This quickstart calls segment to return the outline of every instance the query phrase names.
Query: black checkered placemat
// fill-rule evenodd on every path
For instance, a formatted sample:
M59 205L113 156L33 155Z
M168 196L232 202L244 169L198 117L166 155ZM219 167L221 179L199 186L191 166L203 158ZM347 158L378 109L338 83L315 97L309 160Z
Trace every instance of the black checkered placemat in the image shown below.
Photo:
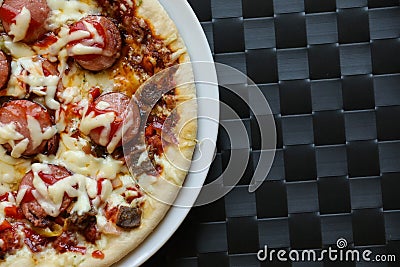
M260 139L255 120L247 106L227 91L221 90L221 100L231 105L239 114L249 133L252 150L247 170L237 187L225 197L209 205L192 209L184 223L163 248L143 266L255 266L400 266L400 6L397 0L189 0L199 19L207 36L216 61L238 68L256 82L268 100L274 114L278 136L276 156L267 181L254 193L250 194L247 187L258 160L260 145ZM336 244L337 238L346 238L349 248L369 249L374 253L397 255L397 263L333 262L259 262L256 256L257 251L265 245L272 249L314 249L318 251ZM230 145L222 131L218 141L218 152L209 174L208 180L218 177L229 159ZM251 90L245 93L251 103Z

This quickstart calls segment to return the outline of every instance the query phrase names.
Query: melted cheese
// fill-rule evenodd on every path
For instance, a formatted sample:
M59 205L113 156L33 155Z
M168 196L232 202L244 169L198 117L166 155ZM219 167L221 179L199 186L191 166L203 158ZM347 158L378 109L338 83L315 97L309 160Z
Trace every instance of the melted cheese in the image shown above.
M16 123L12 122L13 123L5 124L1 124L0 122L0 144L4 144L8 143L11 145L13 145L9 143L17 140L20 140L24 138L24 136L17 131L16 130Z
M112 153L116 148L121 141L122 139L122 137L131 126L133 126L133 121L132 119L128 119L126 120L125 121L125 125L120 125L120 126L111 139L108 145L107 146L107 151L108 153ZM132 111L129 111L128 116L127 114L126 118L133 118Z
M1 39L4 44L5 48L6 48L13 58L17 59L23 57L31 57L35 55L35 53L31 48L31 47L26 44L21 42L15 43L13 42L9 36L1 36Z
M47 164L36 163L32 165L32 171L34 176L33 181L34 190L32 190L32 194L38 202L45 212L51 216L55 217L59 215L62 202L57 203L53 202L49 195L47 186L41 178L40 179L39 173L42 172L46 174L51 174L51 170Z
M65 192L71 197L76 197L77 199L71 212L76 212L80 215L90 210L90 206L89 197L88 193L87 186L93 186L93 184L88 181L93 181L93 180L80 174L75 174L63 179L48 187L48 193L53 203L62 203L63 198ZM95 182L94 186L94 190L97 190L96 184Z
M70 42L90 37L90 33L86 31L81 30L75 31L71 33L69 27L65 26L63 26L60 30L57 37L58 37L57 41L45 49L39 48L34 48L41 54L50 54L51 56L55 56L59 55L62 50L66 48L64 47Z
M47 0L47 4L51 10L50 16L48 20L49 22L49 29L56 29L62 26L67 24L72 21L77 21L86 16L92 14L99 14L101 11L97 6L95 2L91 0L92 1L84 1L88 3L84 3L83 1L69 0Z
M16 204L19 205L24 197L25 195L25 194L29 188L29 186L24 185L20 187L16 197Z
M113 188L111 182L108 180L103 180L101 184L102 186L102 192L101 190L100 196L101 200L106 201L110 196L112 192Z
M5 217L4 209L7 207L10 207L15 205L15 202L5 201L1 201L0 204L0 224L4 221Z
M39 121L29 115L27 115L28 129L29 127L30 134L32 141L32 148L34 149L38 147L44 140L48 140L54 136L57 132L57 128L55 126L49 127L43 132L42 131Z
M46 48L38 47L34 47L34 50L40 55L47 56L50 61L54 62L59 61L58 69L59 73L64 74L67 67L68 51L67 53L66 45L70 42L81 39L86 38L90 36L90 32L80 30L70 33L70 30L68 26L64 25L59 30L57 38L57 41Z
M107 102L103 101L99 101L96 106L96 109L100 110L104 110L110 107L111 105Z
M10 184L18 182L20 180L30 167L30 160L26 159L17 159L7 155L6 150L2 147L4 146L0 146L0 182L2 185L7 187L7 184Z
M133 7L133 3L132 0L126 0L127 3L130 7L131 9Z
M94 198L97 194L97 182L91 178L88 177L81 174L74 174L58 181L52 185L47 187L43 180L39 177L39 172L50 173L51 171L47 164L36 163L32 165L33 176L34 175L33 181L34 189L32 193L40 205L46 212L48 214L54 217L59 215L65 193L72 198L77 198L77 199L71 212L76 212L81 215L89 211L91 207L89 198Z
M86 27L87 29L91 34L93 43L99 44L100 45L104 45L104 40L102 36L100 36L100 35L96 29L92 24L85 21L83 21L83 23Z
M105 113L97 116L96 117L94 112L90 112L87 116L83 117L80 125L79 128L82 132L83 133L87 135L94 129L98 128L99 127L106 127L110 125L114 120L116 115L112 112Z
M112 157L108 156L105 158L97 158L86 154L82 151L66 151L60 155L60 163L66 166L70 170L74 172L83 174L89 176L98 178L102 178L115 179L120 170L123 165L123 162L112 159Z
M104 50L98 47L86 46L82 44L78 43L80 44L77 44L72 47L70 55L72 56L79 55L85 55L98 54L102 54L103 51Z
M79 55L101 54L103 53L103 49L99 47L93 46L96 44L100 45L104 45L104 39L100 35L96 29L92 24L85 21L82 23L86 26L87 30L88 31L81 31L83 30L78 31L77 30L78 34L75 34L75 32L70 33L66 38L66 39L77 40L84 38L91 37L90 39L86 40L85 45L80 43L76 44L70 49L69 54L70 56ZM80 37L78 36L83 36L81 35L85 35L85 37ZM77 36L78 37L73 37L73 35Z
M106 146L108 144L111 131L111 124L106 124L101 132L99 140L99 144L103 146Z
M108 153L112 153L116 148L121 141L122 139L123 130L125 130L128 128L121 125L118 129L114 135L111 139L109 143L106 148Z
M82 151L84 147L88 145L87 141L81 138L77 139L73 138L67 134L63 133L60 136L60 146L56 156L50 157L43 155L38 155L38 159L42 162L63 166L72 172L81 174L93 178L104 178L112 180L119 176L122 173L129 172L124 167L123 161L113 159L110 155L103 158L98 158L88 154L86 154Z
M58 76L54 75L45 76L43 72L43 68L41 60L35 60L35 57L22 57L12 62L12 73L8 87L8 91L15 91L18 97L24 96L26 88L26 84L30 86L30 91L40 96L45 96L45 102L48 107L55 110L59 108L59 104L54 98L58 83L60 79Z
M29 139L27 138L24 139L24 136L17 131L16 130L16 125L13 121L12 123L6 124L1 124L0 122L0 144L6 144L10 145L12 149L11 154L12 157L17 158L21 157L21 154L26 151L27 148L29 144ZM15 141L19 141L16 145Z
M8 33L9 35L13 35L14 37L13 41L16 42L23 40L25 37L29 27L31 19L31 14L29 10L24 6L21 11L15 18L15 23L11 24L10 26L10 30Z
M22 140L16 145L12 148L11 155L12 157L17 158L21 157L22 153L24 153L28 147L29 143L29 139L27 138L26 138Z
M56 128L57 128L59 132L63 132L66 128L67 126L65 120L65 114L64 110L60 109L55 113L56 117Z

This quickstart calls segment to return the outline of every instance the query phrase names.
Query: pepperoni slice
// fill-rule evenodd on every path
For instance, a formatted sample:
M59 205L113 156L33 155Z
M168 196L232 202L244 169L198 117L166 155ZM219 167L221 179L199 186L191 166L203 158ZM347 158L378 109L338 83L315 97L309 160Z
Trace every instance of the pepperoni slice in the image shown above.
M35 227L46 227L50 225L49 216L32 195L32 189L34 189L33 182L34 176L32 171L29 171L23 178L20 184L19 189L24 188L28 188L21 203L21 208L25 218L29 220ZM49 164L49 167L52 173L47 174L40 172L39 173L40 178L45 182L47 186L51 185L58 181L72 175L65 167ZM64 195L63 201L60 210L61 212L68 208L71 203L72 199L68 196Z
M70 28L70 33L78 31L86 31L90 33L90 36L79 40L70 42L67 47L69 55L73 57L79 65L85 69L93 71L100 71L108 68L112 66L118 57L119 57L122 43L120 33L116 25L109 19L103 16L91 15L93 16L88 16L72 25ZM91 48L98 48L99 53L91 53L89 49L86 53L82 47Z
M28 28L25 35L21 41L29 43L33 42L36 40L47 31L45 25L50 12L50 9L47 4L47 0L4 0L3 4L0 8L0 19L6 32L9 33L11 28L11 25L16 22L16 18L22 11L24 7L29 11L31 18Z
M102 138L102 134L106 127L99 127L94 129L90 131L89 135L96 144L104 146L108 146L117 133L123 125L123 120L128 119L131 125L126 132L126 134L129 134L130 139L137 135L140 125L140 113L139 108L135 101L131 101L129 97L122 93L114 92L104 94L96 98L94 102L90 106L86 115L91 114L89 113L94 112L95 116L102 114L112 112L115 114L115 120L111 123L109 128L110 130L104 141ZM120 139L115 147L122 146L122 140ZM129 117L126 115L129 114Z
M13 124L15 125L15 131L24 137L15 141L15 146L27 139L29 140L25 150L21 155L28 157L44 152L48 147L49 142L53 151L56 151L55 146L58 146L57 139L58 137L53 128L52 120L47 110L37 103L27 100L13 100L3 104L3 105L0 109L0 123L4 125ZM42 135L38 134L37 129L29 129L28 120L37 124L38 122ZM12 147L7 143L2 145L10 152L12 152ZM33 128L31 124L31 128Z

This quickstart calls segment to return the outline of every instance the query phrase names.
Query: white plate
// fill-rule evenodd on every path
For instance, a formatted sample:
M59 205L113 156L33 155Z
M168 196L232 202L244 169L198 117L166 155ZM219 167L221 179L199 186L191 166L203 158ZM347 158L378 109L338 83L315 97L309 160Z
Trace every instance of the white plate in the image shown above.
M205 35L199 22L193 11L186 0L160 0L160 1L176 25L188 49L192 62L213 62L213 58ZM153 233L149 235L143 243L114 266L125 267L139 266L143 263L162 247L165 243L173 234L183 221L191 208L185 208L173 206L157 227ZM210 106L204 107L199 106L199 109L206 108L208 112L212 112L214 121L210 120L198 120L198 140L209 140L215 145L218 131L218 124L214 122L219 119L219 107L217 104L219 97L217 85L203 84L196 84L197 96L201 98L213 99L216 102ZM209 167L199 172L190 173L186 179L184 186L200 188L206 178ZM194 65L194 71L196 78L207 76L206 80L217 81L216 74L213 65L209 64L210 68L205 75L204 68L196 69L196 65ZM197 190L190 190L183 192L181 191L178 198L186 203L194 203L201 189ZM205 162L211 161L213 155L200 155ZM199 157L199 151L195 150L195 156Z

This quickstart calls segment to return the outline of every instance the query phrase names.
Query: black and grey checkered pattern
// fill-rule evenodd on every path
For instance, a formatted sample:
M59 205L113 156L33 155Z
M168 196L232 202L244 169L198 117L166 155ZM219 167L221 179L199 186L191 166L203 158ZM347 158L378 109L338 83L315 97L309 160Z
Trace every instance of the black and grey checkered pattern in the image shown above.
M258 161L260 150L260 136L254 116L240 99L221 88L221 100L234 108L245 125L250 137L252 152L247 169L238 186L225 197L209 205L193 209L186 220L173 237L145 266L342 266L371 266L366 263L308 262L277 262L273 263L259 262L255 253L266 244L271 248L320 250L336 243L339 237L345 238L351 247L371 250L375 253L397 254L398 263L381 263L372 266L400 266L400 38L400 6L397 0L189 0L199 19L207 36L216 61L239 69L255 81L269 102L276 122L278 138L276 156L267 180L255 193L249 193L247 187ZM222 173L230 157L230 143L225 133L221 130L218 142L218 152L207 181L211 181ZM254 96L251 90L243 86L242 95L252 103Z

